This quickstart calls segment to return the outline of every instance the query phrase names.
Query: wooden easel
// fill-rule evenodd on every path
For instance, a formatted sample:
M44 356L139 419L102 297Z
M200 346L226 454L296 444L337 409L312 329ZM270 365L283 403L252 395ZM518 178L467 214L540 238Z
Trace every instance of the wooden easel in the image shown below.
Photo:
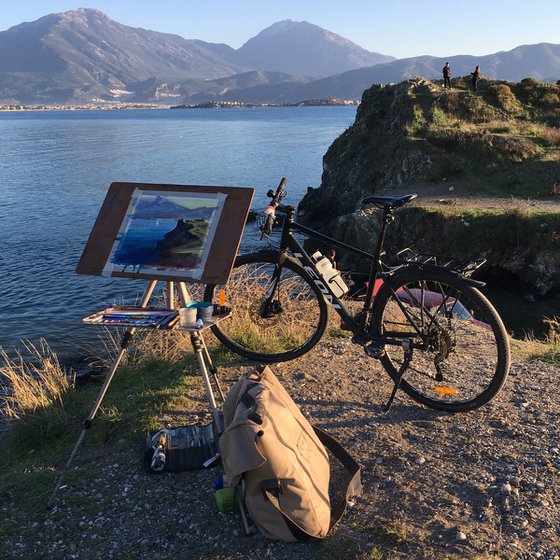
M190 338L204 384L216 428L219 434L223 431L222 418L217 406L209 374L211 374L215 385L223 403L224 397L217 375L217 370L212 361L203 337L203 332L209 325L201 329L176 327L184 331L190 332ZM99 409L119 365L136 333L137 328L133 327L126 330L121 341L121 348L114 361L106 377L96 400L83 424L83 429L72 451L66 464L61 473L47 506L52 507L55 498L62 485L66 475ZM179 300L183 307L192 300L184 282L167 281L166 300L167 309L175 309L175 284L177 284ZM158 280L151 280L142 297L139 308L147 307Z

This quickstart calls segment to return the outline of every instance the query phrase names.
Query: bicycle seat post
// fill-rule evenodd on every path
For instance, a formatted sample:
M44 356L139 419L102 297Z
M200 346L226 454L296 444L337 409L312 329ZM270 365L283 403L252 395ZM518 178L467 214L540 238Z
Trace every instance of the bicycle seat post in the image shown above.
M373 260L371 265L370 274L371 289L368 290L364 304L364 309L370 309L373 298L373 287L375 284L375 280L379 277L379 273L382 269L382 261L381 259L384 254L383 248L384 244L387 227L394 219L392 207L386 206L383 209L383 213L382 224L379 232Z
M380 231L378 236L376 248L374 254L376 264L380 269L381 263L381 258L384 253L383 248L387 229L388 225L394 221L394 216L391 208L386 206L383 210L383 219Z

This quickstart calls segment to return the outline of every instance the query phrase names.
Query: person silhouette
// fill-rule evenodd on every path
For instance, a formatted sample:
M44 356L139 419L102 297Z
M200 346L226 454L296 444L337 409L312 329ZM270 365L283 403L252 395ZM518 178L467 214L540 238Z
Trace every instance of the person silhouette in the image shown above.
M450 67L449 62L446 62L446 63L442 70L443 74L444 86L443 85L444 88L449 87L447 88L451 89L451 84L450 79L451 75L451 71Z
M477 89L478 83L480 79L480 67L477 65L474 72L472 73L471 74L471 84L474 90L476 93Z

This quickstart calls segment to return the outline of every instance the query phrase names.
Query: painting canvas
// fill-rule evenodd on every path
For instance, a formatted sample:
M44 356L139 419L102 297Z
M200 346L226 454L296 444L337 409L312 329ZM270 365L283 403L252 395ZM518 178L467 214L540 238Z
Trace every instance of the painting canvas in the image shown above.
M129 206L102 274L109 276L116 272L124 272L141 273L156 277L170 271L181 272L194 279L200 279L202 275L225 201L226 195L219 193L202 193L163 191L137 190L133 193Z
M83 274L210 283L224 283L228 280L239 245L255 189L244 187L233 187L128 183L112 183L103 203L77 267L77 273Z

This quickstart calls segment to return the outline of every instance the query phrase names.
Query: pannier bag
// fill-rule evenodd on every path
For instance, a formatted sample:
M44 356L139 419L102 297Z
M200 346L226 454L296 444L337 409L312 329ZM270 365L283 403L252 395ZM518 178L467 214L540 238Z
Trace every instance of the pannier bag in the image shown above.
M265 537L290 542L324 537L344 513L349 496L360 493L360 467L338 443L325 433L311 426L268 366L250 373L235 384L226 398L223 409L225 429L219 441L225 481L234 488L243 477L246 508L252 520ZM326 446L350 474L345 498L336 511L332 511L329 496L330 463Z

